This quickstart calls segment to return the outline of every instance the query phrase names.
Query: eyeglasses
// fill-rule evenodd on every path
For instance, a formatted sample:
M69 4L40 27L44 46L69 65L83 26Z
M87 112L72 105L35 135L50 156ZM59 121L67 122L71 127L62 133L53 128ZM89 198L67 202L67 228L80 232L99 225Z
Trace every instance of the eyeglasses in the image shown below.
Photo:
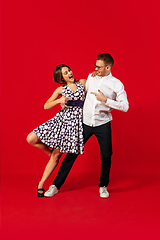
M95 66L98 70L103 67L107 66L109 65L100 66L96 66L98 65L94 64Z

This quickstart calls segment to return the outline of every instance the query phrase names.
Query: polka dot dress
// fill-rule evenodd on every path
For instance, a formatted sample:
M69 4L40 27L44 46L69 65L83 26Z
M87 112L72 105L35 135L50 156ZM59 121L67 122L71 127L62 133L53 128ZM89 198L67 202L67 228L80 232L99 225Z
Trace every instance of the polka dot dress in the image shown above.
M60 152L65 153L84 154L83 132L82 119L82 105L84 104L76 104L79 106L67 106L63 109L62 109L51 119L39 126L35 129L33 131L44 144L51 148L60 150ZM67 102L72 102L72 104L78 102L78 101L82 103L84 102L85 95L83 86L78 82L76 82L77 88L77 89L74 94L74 92L67 86L69 85L64 85L62 92L62 96L63 95L67 94L67 97L72 97L72 101Z

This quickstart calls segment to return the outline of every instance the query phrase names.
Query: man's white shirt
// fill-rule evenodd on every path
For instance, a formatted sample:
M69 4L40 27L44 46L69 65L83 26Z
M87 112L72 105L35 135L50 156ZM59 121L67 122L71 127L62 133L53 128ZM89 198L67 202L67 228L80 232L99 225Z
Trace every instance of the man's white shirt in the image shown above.
M93 127L102 125L112 120L112 115L110 112L114 109L120 110L126 112L128 111L129 105L127 98L127 95L124 89L124 85L117 78L113 77L111 73L107 76L101 77L99 76L91 77L91 74L88 76L85 88L86 92L86 98L84 103L83 112L83 123L89 126L93 126ZM98 93L98 89L99 90L104 94L107 99L107 102L105 103L97 100L95 95L90 93L93 92Z

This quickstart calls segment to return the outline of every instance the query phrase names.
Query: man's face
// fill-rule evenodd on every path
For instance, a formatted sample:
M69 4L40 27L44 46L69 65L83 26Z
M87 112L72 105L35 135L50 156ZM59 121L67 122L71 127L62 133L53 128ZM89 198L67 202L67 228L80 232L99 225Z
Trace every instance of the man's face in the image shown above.
M106 76L110 73L110 69L109 65L106 65L103 60L97 60L95 66L96 68L95 69L97 73L98 76L103 76L101 77Z

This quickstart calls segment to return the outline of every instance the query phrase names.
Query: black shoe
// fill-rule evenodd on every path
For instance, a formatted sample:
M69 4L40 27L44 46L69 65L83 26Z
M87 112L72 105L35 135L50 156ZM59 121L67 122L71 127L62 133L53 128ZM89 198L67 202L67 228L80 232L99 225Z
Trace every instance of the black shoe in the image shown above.
M38 184L37 186L37 197L44 197L44 191L46 191L42 188L38 188ZM42 192L39 192L40 191Z

